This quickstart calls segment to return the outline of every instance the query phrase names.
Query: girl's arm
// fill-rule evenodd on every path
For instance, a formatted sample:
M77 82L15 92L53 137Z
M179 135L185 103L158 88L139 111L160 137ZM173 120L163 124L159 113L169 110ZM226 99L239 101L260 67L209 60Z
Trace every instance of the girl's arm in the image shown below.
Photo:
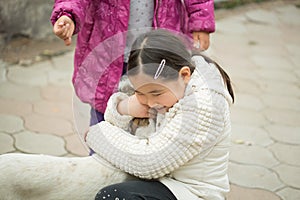
M210 33L215 31L215 27L214 8L214 1L212 0L184 0L185 4L188 14L189 19L188 22L189 31L192 33L193 32L205 32Z
M74 34L78 33L81 28L82 24L84 23L85 15L85 11L90 2L87 0L55 0L55 1L50 19L53 25L54 25L57 20L62 16L67 16L72 19L75 24L75 29Z
M153 134L148 138L142 139L129 134L125 131L107 122L102 122L90 128L90 132L87 136L87 143L96 153L104 158L120 169L133 175L141 178L152 179L158 178L170 173L190 160L195 156L200 154L214 145L223 131L226 121L224 115L228 113L228 105L224 97L218 93L210 90L201 90L183 98L170 109L166 116L166 125L157 132Z
M109 123L122 129L128 131L130 122L133 118L133 116L120 114L118 110L118 106L123 100L128 99L128 95L124 93L119 92L114 94L110 97L110 98L107 104L107 107L104 116L105 121L109 122Z

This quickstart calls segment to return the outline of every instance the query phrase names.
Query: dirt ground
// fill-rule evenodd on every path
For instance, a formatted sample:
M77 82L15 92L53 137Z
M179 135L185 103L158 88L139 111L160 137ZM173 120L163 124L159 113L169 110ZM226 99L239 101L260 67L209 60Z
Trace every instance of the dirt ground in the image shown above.
M59 39L55 37L50 39L38 40L34 40L27 37L21 36L12 38L11 40L5 42L0 49L1 53L0 55L0 59L9 64L20 64L24 66L31 65L32 63L41 61L46 59L50 59L51 57L63 54L69 51L71 51L75 48L76 38L73 38L72 46L65 46L63 42ZM227 9L219 8L215 10L215 14L216 20L238 13L263 7L268 8L272 4L276 4L279 6L285 4L289 2L293 3L300 7L300 0L276 0L269 1L264 2L256 3L248 3L244 5L236 7L232 9Z
M26 66L32 64L32 63L41 61L46 59L50 59L51 57L63 54L69 51L72 51L75 47L75 42L74 40L71 46L65 46L63 42L59 39L54 38L48 39L38 40L34 40L27 37L21 36L13 38L9 41L7 41L5 45L1 49L2 52L0 56L0 59L9 64L20 64Z

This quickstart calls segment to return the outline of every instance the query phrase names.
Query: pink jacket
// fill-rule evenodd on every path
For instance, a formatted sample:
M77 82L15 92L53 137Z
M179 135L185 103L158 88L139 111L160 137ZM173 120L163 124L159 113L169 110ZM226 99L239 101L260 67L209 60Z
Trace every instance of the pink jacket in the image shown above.
M71 17L75 23L75 34L78 34L75 55L74 72L72 81L75 89L76 94L83 102L88 103L98 111L104 113L109 97L115 92L122 73L123 65L123 56L126 43L126 33L128 25L130 6L130 0L124 0L120 1L114 0L55 0L53 11L50 19L53 25L59 17L63 15L67 15ZM214 15L214 4L213 0L155 0L155 7L153 21L153 28L164 28L188 34L194 31L199 31L214 32L215 28Z

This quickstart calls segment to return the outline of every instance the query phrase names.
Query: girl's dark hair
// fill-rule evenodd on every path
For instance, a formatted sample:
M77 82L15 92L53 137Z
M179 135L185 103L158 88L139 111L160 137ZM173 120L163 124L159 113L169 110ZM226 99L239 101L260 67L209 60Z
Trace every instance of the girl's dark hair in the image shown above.
M161 72L159 76L160 79L170 80L174 80L178 78L180 69L185 66L189 66L191 73L194 71L195 67L191 60L192 56L189 50L188 45L190 41L183 39L187 37L177 37L177 35L166 30L158 29L143 34L138 37L133 44L131 50L128 62L127 72L128 76L135 75L142 71L145 74L149 75L153 77L157 71L159 66L163 59L165 59L165 66ZM233 100L234 100L234 95L233 90L230 79L226 72L215 62L206 56L200 55L209 63L213 63L217 67L221 74L223 78L227 88Z

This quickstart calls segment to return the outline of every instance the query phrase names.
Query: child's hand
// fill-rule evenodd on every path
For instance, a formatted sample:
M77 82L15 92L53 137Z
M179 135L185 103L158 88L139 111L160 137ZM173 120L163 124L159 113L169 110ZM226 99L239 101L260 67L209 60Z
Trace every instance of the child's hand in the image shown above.
M193 31L194 46L195 48L200 50L201 51L207 50L210 44L209 33L207 32L195 31L194 33Z
M139 118L149 118L149 107L140 103L135 95L130 96L130 97L123 100L119 103L117 108L119 113L122 115L128 115Z
M56 22L54 25L53 30L54 34L56 35L63 40L64 40L65 45L67 45L67 46L71 44L71 38L75 29L75 25L73 21L67 16L61 16Z

